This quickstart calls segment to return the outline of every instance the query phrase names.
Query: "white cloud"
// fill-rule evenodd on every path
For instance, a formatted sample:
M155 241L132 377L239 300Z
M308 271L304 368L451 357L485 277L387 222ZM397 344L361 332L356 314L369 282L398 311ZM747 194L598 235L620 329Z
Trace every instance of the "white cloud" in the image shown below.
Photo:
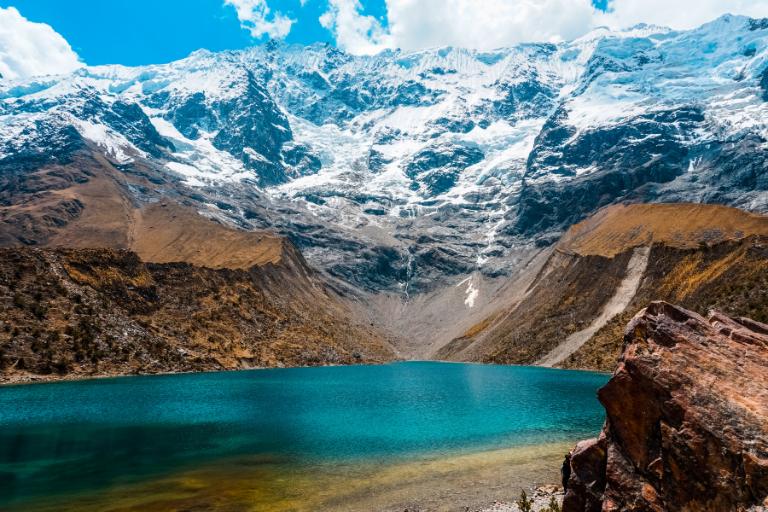
M641 22L670 27L676 29L690 29L711 21L724 14L731 14L744 15L752 17L768 17L768 0L610 0L609 5L609 13L599 16L600 23L616 28L631 26Z
M82 66L78 56L63 37L47 24L31 22L21 15L18 10L12 7L0 8L0 72L5 79L25 78L38 75L68 73Z
M389 47L392 39L375 17L361 14L362 6L359 0L330 0L328 9L319 19L322 26L333 33L339 47L357 54L373 54Z
M271 38L282 38L288 35L295 20L293 20L278 12L273 14L267 4L266 0L224 0L224 4L233 6L241 23L241 26L249 31L254 38L260 38L267 35Z
M578 37L593 27L595 12L590 0L429 0L386 0L388 26L385 30L378 21L371 17L362 15L359 0L331 0L329 9L321 19L322 24L332 30L338 46L353 53L372 53L384 47L414 50L427 47L450 46L490 49L530 41L557 41Z
M393 45L406 49L414 49L437 46L453 46L488 49L532 41L555 41L574 38L588 31L592 26L595 9L589 0L486 0L481 2L474 0L387 0L388 16Z
M386 27L373 17L363 15L360 0L329 0L329 8L320 18L321 24L332 32L339 47L355 54L371 54L386 48L401 48L407 50L416 50L429 47L452 46L482 49L490 49L513 45L521 42L570 40L582 35L599 25L607 25L613 28L623 28L643 22L683 29L695 27L727 13L748 15L754 17L768 17L768 0L611 0L608 14L596 9L589 0L386 0L388 22Z

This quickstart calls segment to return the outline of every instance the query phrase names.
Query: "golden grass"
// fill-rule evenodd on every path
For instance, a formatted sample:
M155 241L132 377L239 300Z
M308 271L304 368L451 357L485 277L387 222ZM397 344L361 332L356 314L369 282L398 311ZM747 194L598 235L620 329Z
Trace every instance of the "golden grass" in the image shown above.
M486 328L494 322L498 315L499 314L491 314L483 320L475 324L468 329L462 336L464 338L470 338L486 330Z
M718 205L675 203L619 205L606 207L591 217L571 227L558 244L559 250L584 255L597 255L612 257L634 247L659 242L678 248L695 248L701 245L710 245L729 240L739 240L751 235L768 235L768 216L750 213L734 208Z
M150 286L154 283L152 277L143 267L137 275L129 275L121 269L106 266L102 267L96 272L84 272L79 269L69 261L65 261L62 265L69 276L78 283L90 286L94 288L99 288L121 284L128 286L139 288Z
M661 296L670 297L677 301L682 301L698 289L709 284L746 258L747 246L741 246L740 248L709 264L705 263L702 253L695 253L688 256L678 263L663 282L660 290Z
M87 181L52 193L25 206L13 205L14 211L24 208L41 215L45 208L54 206L60 201L77 199L85 206L77 218L56 230L47 240L38 245L53 247L130 249L137 253L144 261L156 263L183 262L211 268L246 269L256 265L279 264L285 256L287 239L265 231L247 231L231 228L201 215L191 207L183 206L170 200L151 204L138 208L127 196L120 183L125 178L105 162L102 171L107 174L93 176Z
M265 232L251 232L232 229L206 218L187 208L169 202L160 204L156 203L135 212L133 225L131 229L130 246L143 260L157 263L184 262L211 268L247 269L255 265L278 264L283 259L286 240L282 237Z

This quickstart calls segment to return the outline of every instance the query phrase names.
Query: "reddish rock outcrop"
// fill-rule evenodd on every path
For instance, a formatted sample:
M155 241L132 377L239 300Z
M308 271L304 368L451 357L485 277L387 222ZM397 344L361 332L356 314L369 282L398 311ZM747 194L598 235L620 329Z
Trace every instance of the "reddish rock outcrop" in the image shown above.
M597 394L607 413L606 423L599 439L579 443L570 454L570 475L563 512L602 511L759 511L768 507L768 325L745 319L733 319L719 313L712 313L706 319L690 311L662 302L654 302L636 316L627 327L620 363L611 380Z

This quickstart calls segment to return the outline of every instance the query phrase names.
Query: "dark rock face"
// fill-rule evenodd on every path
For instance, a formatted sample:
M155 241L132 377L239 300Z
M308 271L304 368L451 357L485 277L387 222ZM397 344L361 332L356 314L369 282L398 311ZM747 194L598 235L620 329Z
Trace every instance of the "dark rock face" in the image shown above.
M569 455L571 469L569 478L566 484L569 491L564 499L563 507L567 510L575 510L589 512L600 512L602 505L602 498L605 485L606 437L602 436L599 438L580 441Z
M545 124L528 159L520 201L520 210L513 229L518 232L530 234L570 225L581 220L591 212L618 199L629 197L646 201L655 199L652 194L641 189L644 185L668 183L685 172L689 165L689 147L685 139L704 119L702 112L694 108L642 114L617 125L604 127L578 134L575 128L567 124L567 113L560 109ZM595 168L583 178L578 177L578 169ZM561 176L561 180L542 179L552 175Z
M416 105L431 104L440 96L440 92L431 90L422 84L413 80L408 80L403 83L398 85L393 89L387 89L384 93L386 103L390 106L411 106Z
M442 144L428 147L415 155L406 165L405 170L408 177L414 180L413 187L427 197L436 196L452 188L456 183L461 172L468 167L481 161L484 157L483 152L477 147L470 144Z
M442 130L453 133L460 133L465 134L470 132L476 125L472 118L465 113L463 116L443 117L436 119L433 123L433 125L437 131L442 131Z
M48 164L57 164L62 165L70 163L74 154L85 146L85 142L79 132L73 126L65 126L44 120L37 120L34 124L24 129L17 140L4 141L0 146L3 156L0 160L0 171L5 179L8 175L16 175L27 172ZM50 146L56 147L51 151Z
M768 18L761 18L757 19L749 19L749 28L751 31L755 31L764 29L768 28Z
M144 263L133 251L101 249L0 249L0 349L0 382L59 379L63 377L235 369L258 366L345 364L391 360L394 356L377 334L351 320L354 316L313 275L298 252L289 246L285 257L277 264L256 265L248 269L210 268L184 263Z
M208 98L204 92L197 92L181 98L170 98L166 96L153 97L151 103L168 107L167 119L186 137L193 140L200 138L202 132L216 133L211 142L215 148L226 152L243 162L246 167L256 171L261 185L275 185L289 180L281 163L283 146L293 138L288 119L276 104L263 85L252 72L243 70L241 80L237 85L243 88L243 93L229 99ZM304 168L319 169L319 160L304 161L307 152L299 152L295 146L287 155L287 163L292 161ZM164 99L172 104L163 105Z
M69 121L66 114L86 122L102 124L123 136L139 149L154 157L162 157L165 150L174 151L173 144L161 136L139 105L133 102L119 100L109 103L100 97L99 92L90 87L84 87L81 91L59 97L17 101L9 112L20 111L31 113L40 113L48 111L54 113L52 117L46 120L37 120L36 124L44 123L55 129L63 130L62 125L66 125ZM19 138L39 151L43 148L53 153L61 153L67 149L67 145L56 145L57 140L51 140L51 134L43 132L39 137L30 137L23 132ZM74 126L70 126L72 132L77 132Z
M381 172L389 161L380 151L374 149L370 149L368 154L367 163L368 168L373 172Z
M208 131L213 130L216 122L213 113L205 106L205 94L201 92L196 92L185 99L169 112L168 117L175 127L186 137L193 140L199 138L201 129ZM156 95L147 102L150 106L157 107L162 105L163 99L167 100L169 95L166 93L162 95Z
M333 275L363 288L374 289L385 286L392 282L404 282L408 280L408 265L406 257L394 248L383 246L376 246L368 248L361 244L358 244L357 258L353 265L343 262L338 262L331 267L329 272ZM351 245L352 242L347 241L346 243ZM358 271L363 268L363 272Z
M544 113L552 111L556 105L557 95L553 89L543 84L537 73L533 72L524 80L512 83L499 82L495 84L502 96L501 100L493 102L493 113L501 118L514 120L540 116Z
M116 131L125 135L127 139L143 150L155 157L162 156L162 149L175 150L173 144L159 134L139 105L118 101L113 104L111 110L104 115L103 119L105 123Z
M223 102L215 106L219 116L225 120L221 128L213 140L213 145L218 149L224 150L243 161L247 167L259 171L261 184L277 184L287 180L282 167L278 164L283 144L292 139L292 133L287 118L277 106L267 92L265 88L258 83L252 74L247 72L247 92L232 102Z
M307 48L307 52L316 55L322 62L321 66L323 73L329 73L328 78L315 71L309 72L298 64L289 64L285 69L287 79L270 79L270 86L287 110L318 125L329 123L342 123L365 111L380 108L386 109L401 106L420 106L433 104L442 96L442 91L431 89L419 81L408 79L396 84L388 83L375 73L364 73L352 72L348 69L338 69L353 58L335 49L312 46Z
M314 174L320 171L322 167L322 163L318 157L312 153L309 146L301 144L286 144L283 149L283 160L292 170L293 176L304 176Z
M619 367L607 385L599 391L599 399L606 409L607 419L600 439L579 443L571 455L571 472L563 512L590 511L726 511L759 510L768 505L768 325L745 319L733 319L719 313L711 313L707 319L687 310L662 302L654 302L636 316L626 328L624 351Z

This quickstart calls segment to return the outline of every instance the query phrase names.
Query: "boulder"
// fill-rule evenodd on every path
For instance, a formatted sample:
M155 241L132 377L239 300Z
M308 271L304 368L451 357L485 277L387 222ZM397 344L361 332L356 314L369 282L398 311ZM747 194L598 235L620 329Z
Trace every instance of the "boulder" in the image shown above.
M579 442L570 453L568 457L571 467L570 476L567 481L568 492L564 499L564 506L571 510L595 512L600 512L602 504L602 497L605 489L606 463L606 437L601 435L600 437Z
M626 329L623 354L611 380L597 393L607 415L601 438L579 443L570 454L570 473L563 511L758 511L768 507L768 326L748 319L734 319L713 311L708 318L664 302L654 302L635 316Z

